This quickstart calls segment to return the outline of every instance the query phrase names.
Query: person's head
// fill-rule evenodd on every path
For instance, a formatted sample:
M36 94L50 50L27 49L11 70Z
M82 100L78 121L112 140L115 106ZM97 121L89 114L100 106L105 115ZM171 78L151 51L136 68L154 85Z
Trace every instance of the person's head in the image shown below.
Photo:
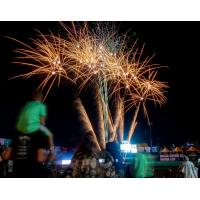
M96 143L94 141L93 135L90 130L89 132L88 130L87 134L86 132L82 139L82 141L78 149L78 151L81 151L94 152L98 151Z
M43 96L42 92L37 91L33 93L31 97L32 100L39 101L43 101Z
M189 161L189 157L185 155L183 157L184 162L185 161Z

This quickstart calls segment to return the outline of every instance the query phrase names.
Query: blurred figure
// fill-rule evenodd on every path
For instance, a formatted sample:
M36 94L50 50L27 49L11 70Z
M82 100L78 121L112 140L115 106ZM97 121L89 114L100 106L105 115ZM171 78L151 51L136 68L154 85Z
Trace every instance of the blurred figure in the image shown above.
M0 178L4 177L4 160L3 155L4 149L5 149L3 145L0 144Z
M110 153L104 150L101 151L97 149L92 137L90 133L86 133L72 159L71 165L66 172L66 173L65 177L80 178L109 178L116 177L114 162L114 161Z
M7 177L11 178L13 175L13 160L8 160L7 165Z
M197 164L198 168L198 178L200 178L200 156L198 156L198 166Z
M91 133L86 133L82 140L82 141L74 155L72 159L71 165L67 172L65 173L67 173L66 177L79 178L92 178L99 177L100 175L100 166L98 158L99 158L98 155L99 151L96 149L96 145L94 143L90 134Z
M133 164L135 164L134 173L134 177L137 178L144 178L145 176L146 169L147 165L147 161L146 156L142 153L138 153L135 159L135 163Z
M143 178L147 177L149 178L154 176L153 168L150 163L151 159L150 156L152 155L145 153L138 153L136 156L134 164L135 164L133 175L136 178Z
M114 160L113 161L115 168L116 172L118 175L118 176L122 178L125 177L124 167L123 163L123 159L120 152L120 146L119 141L118 143L115 139L113 142L108 142L106 145L106 150L110 153Z
M0 145L0 177L5 177L3 178L7 177L11 177L9 176L8 175L8 160L6 159L6 155L8 147L5 145Z
M195 167L193 163L194 162L189 161L189 157L188 156L184 156L183 158L183 162L181 164L180 169L183 174L184 178L198 178L198 168Z
M30 178L33 177L47 177L46 167L45 164L47 160L52 159L53 155L53 137L51 132L44 126L47 114L46 110L46 106L42 102L42 98L43 98L41 93L34 93L31 101L27 102L23 108L22 108L17 121L16 128L16 132L13 136L13 141L11 145L7 149L4 156L6 161L7 160L13 159L13 173L14 177L21 177L19 178L26 177Z
M19 115L16 126L17 131L21 132L22 133L27 134L27 136L37 131L41 131L43 133L47 136L49 140L50 148L49 150L53 152L54 143L53 142L53 135L45 125L46 121L47 114L47 110L46 105L42 102L43 100L43 94L39 92L35 92L32 96L31 101L27 102L22 108Z
M135 161L135 159L133 159L131 164L126 165L125 170L125 177L128 178L133 178L134 176Z
M100 168L101 172L100 170L100 176L98 177L105 178L114 178L119 177L118 173L116 171L115 164L114 160L112 156L108 151L104 150L102 150L99 154L99 160Z
M49 143L48 139L41 131L37 131L27 136L27 135L20 132L15 133L13 140L13 141L10 145L6 150L4 155L4 159L7 160L13 159L13 177L18 178L43 178L47 177L47 170L45 164L45 163L48 159L49 152L48 150L50 146Z

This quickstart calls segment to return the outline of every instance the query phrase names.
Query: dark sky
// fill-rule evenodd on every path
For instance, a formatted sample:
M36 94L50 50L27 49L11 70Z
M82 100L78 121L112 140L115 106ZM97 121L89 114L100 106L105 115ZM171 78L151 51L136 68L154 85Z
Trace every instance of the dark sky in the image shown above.
M167 81L170 87L167 94L168 102L163 108L150 106L149 111L150 121L153 121L152 130L152 134L153 144L172 144L170 143L181 144L189 140L195 140L199 141L200 137L199 130L199 89L199 77L200 39L200 22L118 22L119 30L121 34L129 30L130 37L135 32L139 42L145 43L145 54L149 55L156 54L153 61L170 68L162 70L160 76L163 81ZM35 28L39 30L43 33L48 33L48 30L62 33L60 26L58 22L0 22L0 95L0 137L11 137L13 131L16 118L20 108L27 99L30 94L39 85L39 80L35 79L25 80L21 79L7 80L13 76L23 72L23 68L12 63L16 55L13 50L21 46L4 36L9 36L26 42L28 38L33 38L36 34ZM75 146L79 141L81 134L81 130L76 115L72 106L73 94L71 87L61 84L60 88L53 88L46 101L49 116L47 126L54 132L56 145ZM145 121L141 116L134 140L136 142L149 142L149 129ZM82 95L83 101L88 105L88 109L92 112L89 101L90 97L87 95ZM129 122L129 113L127 119Z

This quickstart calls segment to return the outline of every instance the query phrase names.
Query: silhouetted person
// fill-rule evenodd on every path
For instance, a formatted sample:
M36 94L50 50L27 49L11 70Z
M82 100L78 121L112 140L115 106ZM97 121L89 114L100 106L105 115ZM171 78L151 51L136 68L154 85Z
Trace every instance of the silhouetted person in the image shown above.
M92 178L99 177L100 167L98 160L98 154L99 150L97 149L92 137L90 133L88 132L89 133L85 133L85 135L82 140L79 146L72 159L71 166L71 174L68 174L68 177L79 178Z
M97 146L92 137L93 137L89 130L90 132L86 133L80 145L74 155L72 159L72 162L70 167L66 175L66 177L80 178L107 178L116 177L115 169L113 159L109 152L108 152L104 150L100 151L97 147Z
M183 162L181 164L180 169L184 176L184 178L198 178L198 168L195 167L193 163L194 162L189 161L189 157L188 156L184 156L183 158Z
M114 160L114 163L116 172L119 176L120 177L124 177L125 175L123 161L123 159L120 153L120 146L119 141L118 143L115 139L113 142L108 142L106 145L106 150L110 153Z
M14 138L13 136L13 141L10 145L6 150L4 154L4 159L7 160L13 159L13 176L17 178L40 178L47 177L47 170L44 164L48 159L48 154L49 154L48 150L50 146L49 147L49 142L47 137L40 132L42 131L37 131L27 136L20 132L15 133Z

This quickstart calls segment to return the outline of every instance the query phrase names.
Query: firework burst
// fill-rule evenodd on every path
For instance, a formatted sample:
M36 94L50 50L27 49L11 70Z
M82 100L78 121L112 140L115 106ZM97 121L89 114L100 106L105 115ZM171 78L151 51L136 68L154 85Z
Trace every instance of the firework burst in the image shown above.
M98 98L97 104L98 108L99 128L103 135L99 135L100 145L104 148L106 143L109 139L113 142L118 130L121 141L123 137L125 112L135 107L135 111L128 135L129 142L137 124L137 118L141 105L148 120L148 115L146 105L146 101L151 101L155 104L161 105L167 102L164 94L167 87L167 83L156 80L156 76L160 67L158 64L151 64L153 56L143 58L144 45L139 49L137 43L137 39L128 50L127 43L127 36L119 37L115 28L106 26L103 29L98 23L96 28L92 29L84 22L82 26L72 23L72 26L66 26L62 24L65 32L64 36L56 35L52 33L45 35L39 32L38 39L31 39L31 45L15 40L25 47L15 51L19 54L16 63L27 66L29 71L16 77L21 77L28 78L34 75L39 75L42 79L39 88L43 89L47 87L47 95L54 84L60 84L62 78L68 83L74 83L78 88L79 93L90 84L97 84ZM118 102L116 108L116 116L112 119L109 107L109 101L113 95L118 96ZM80 115L86 118L87 124L89 124L88 117L84 114ZM84 113L82 107L80 113ZM90 130L94 133L90 126ZM101 138L106 138L105 141ZM108 137L108 132L110 136Z
M126 109L128 110L133 107L137 107L136 108L131 125L129 130L128 137L128 141L130 141L135 129L137 122L137 118L141 105L143 108L143 110L146 117L147 117L148 123L149 125L149 118L146 106L146 102L148 101L152 101L155 105L158 104L161 106L162 104L166 103L166 98L164 94L165 91L168 87L167 83L155 80L157 72L153 71L149 71L148 74L148 78L146 79L141 80L140 85L137 90L134 90L134 92L129 94L130 96L130 98L126 101L127 105Z
M56 81L59 86L62 77L68 81L74 82L73 78L68 75L68 73L71 69L70 68L69 62L66 57L64 51L64 45L60 37L56 36L51 33L50 35L44 35L38 31L39 34L37 39L31 39L31 45L26 44L20 41L16 40L12 38L11 39L16 41L25 47L15 50L19 55L14 63L22 65L26 67L28 72L14 77L13 78L21 77L25 78L29 78L35 75L42 77L42 81L38 87L38 89L44 89L44 87L48 85L48 89L46 93L46 97L54 83L55 85Z

